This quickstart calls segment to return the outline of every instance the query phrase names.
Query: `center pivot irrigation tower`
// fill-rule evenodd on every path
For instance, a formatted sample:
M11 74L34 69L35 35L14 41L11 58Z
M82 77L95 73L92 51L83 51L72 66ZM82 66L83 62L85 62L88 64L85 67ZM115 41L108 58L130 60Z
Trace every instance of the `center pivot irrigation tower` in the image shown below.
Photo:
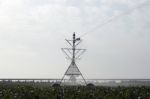
M82 74L76 64L76 60L80 58L80 56L87 50L85 49L78 49L77 47L81 42L82 40L80 38L76 38L75 31L73 34L73 39L71 40L67 40L66 38L67 43L72 47L70 48L62 48L62 51L66 54L67 58L71 60L71 63L68 68L63 77L61 81L61 85L85 85L87 84Z

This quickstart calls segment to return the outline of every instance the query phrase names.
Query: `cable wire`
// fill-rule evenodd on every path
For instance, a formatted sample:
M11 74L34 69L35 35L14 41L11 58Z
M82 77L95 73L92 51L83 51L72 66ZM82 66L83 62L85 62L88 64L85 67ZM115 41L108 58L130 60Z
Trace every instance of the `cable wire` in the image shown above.
M150 4L150 0L144 2L143 3L138 5L133 8L126 11L118 15L113 16L109 19L108 20L103 22L103 23L96 26L92 29L81 35L80 38L83 38L85 36L98 28L100 28L106 25L107 24L112 22L120 18L121 17L125 16L126 15L130 14L137 9L144 8L142 7L149 6Z

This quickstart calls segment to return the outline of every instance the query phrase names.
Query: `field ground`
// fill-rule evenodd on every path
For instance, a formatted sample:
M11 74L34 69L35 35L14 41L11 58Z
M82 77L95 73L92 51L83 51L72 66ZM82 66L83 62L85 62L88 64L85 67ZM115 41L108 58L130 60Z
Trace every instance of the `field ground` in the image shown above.
M127 87L120 86L116 87L112 87L96 86L38 86L23 84L5 84L0 83L0 99L150 99L150 87L143 86L137 87L136 86L132 87L133 86Z

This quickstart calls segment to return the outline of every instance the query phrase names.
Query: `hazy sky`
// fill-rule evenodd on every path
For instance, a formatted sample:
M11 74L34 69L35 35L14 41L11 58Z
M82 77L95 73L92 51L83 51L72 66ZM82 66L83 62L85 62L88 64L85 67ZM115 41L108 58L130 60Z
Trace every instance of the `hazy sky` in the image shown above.
M0 78L61 78L65 72L71 61L65 59L65 55L61 52L61 48L67 46L67 43L65 42L65 38L72 38L72 33L76 32L78 36L79 36L85 33L90 33L82 37L83 41L80 47L88 49L84 55L83 55L81 60L77 62L79 68L85 78L150 78L150 0L0 0ZM144 6L134 10L129 14L122 16L118 17L113 21L101 27L101 25L114 16L120 15L122 13L130 9L134 9L138 5L144 3L145 1L149 1Z

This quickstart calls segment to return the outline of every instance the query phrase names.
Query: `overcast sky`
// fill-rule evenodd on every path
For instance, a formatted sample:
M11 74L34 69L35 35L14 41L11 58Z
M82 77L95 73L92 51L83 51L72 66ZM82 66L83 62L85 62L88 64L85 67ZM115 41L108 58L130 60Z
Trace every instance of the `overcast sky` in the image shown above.
M0 0L0 78L61 78L65 72L71 61L65 59L65 55L61 52L61 48L67 46L67 42L65 42L65 38L69 39L72 38L72 33L76 32L78 36L88 33L88 34L82 37L83 41L80 47L87 49L86 53L82 56L82 59L77 62L79 68L85 78L150 78L150 0ZM107 23L107 21L113 17L111 16L118 16L119 14L120 16L114 19L113 21ZM130 10L131 12L124 15L120 15L121 14ZM137 8L137 5L140 5L144 3L145 4ZM101 25L106 22L107 24Z

